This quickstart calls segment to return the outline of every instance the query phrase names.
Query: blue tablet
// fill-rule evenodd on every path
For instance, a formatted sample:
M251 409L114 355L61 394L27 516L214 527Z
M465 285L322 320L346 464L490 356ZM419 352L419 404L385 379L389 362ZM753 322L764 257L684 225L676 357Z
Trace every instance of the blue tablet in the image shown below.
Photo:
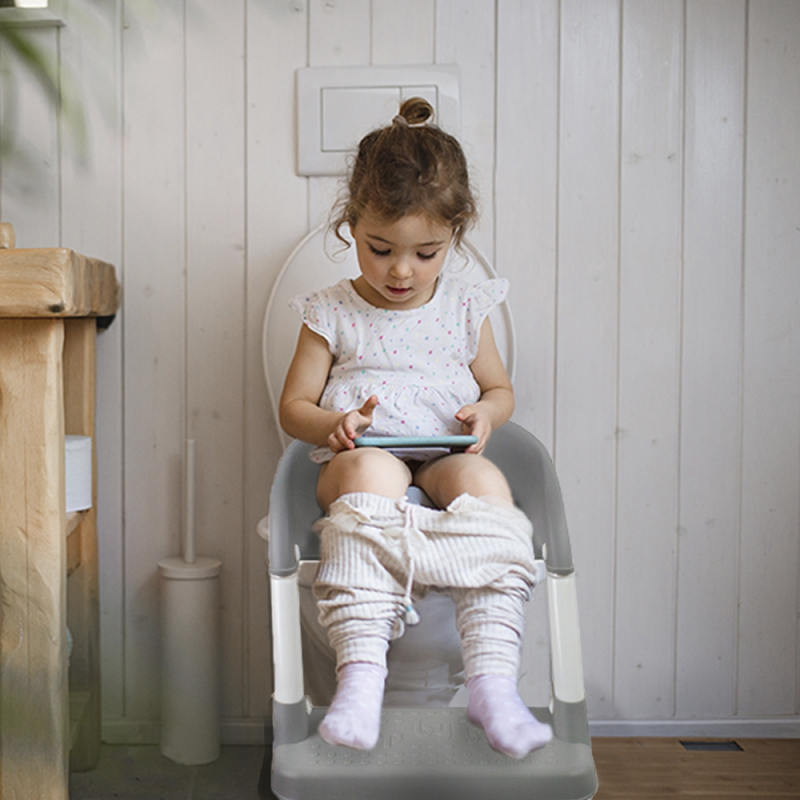
M403 448L439 448L455 450L463 450L478 442L477 436L467 435L406 437L400 436L363 436L355 439L354 442L357 447Z

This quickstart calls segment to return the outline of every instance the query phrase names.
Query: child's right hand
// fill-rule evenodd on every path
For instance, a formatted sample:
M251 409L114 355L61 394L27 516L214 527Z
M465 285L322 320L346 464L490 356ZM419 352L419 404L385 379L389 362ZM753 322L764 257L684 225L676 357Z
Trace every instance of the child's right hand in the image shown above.
M332 451L336 453L355 448L354 440L371 426L374 409L379 403L378 397L372 394L361 408L350 411L344 414L334 430L328 437L328 445Z

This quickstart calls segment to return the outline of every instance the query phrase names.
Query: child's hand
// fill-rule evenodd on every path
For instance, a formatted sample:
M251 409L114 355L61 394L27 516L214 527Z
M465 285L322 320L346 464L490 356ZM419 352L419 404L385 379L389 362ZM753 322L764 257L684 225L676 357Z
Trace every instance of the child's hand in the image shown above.
M467 448L465 452L478 454L483 451L491 435L493 429L488 411L480 403L464 406L454 416L462 425L462 433L466 435L473 435L479 439L476 443Z
M343 415L335 429L328 437L328 444L331 450L335 453L356 447L353 440L369 428L372 423L373 411L379 403L377 396L371 395L361 408L350 411Z

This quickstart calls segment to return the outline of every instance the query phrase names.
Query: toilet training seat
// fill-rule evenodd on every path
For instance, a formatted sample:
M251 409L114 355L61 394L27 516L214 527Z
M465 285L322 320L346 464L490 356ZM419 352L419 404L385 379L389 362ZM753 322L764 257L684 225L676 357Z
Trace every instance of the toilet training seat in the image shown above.
M545 561L550 667L546 675L549 702L530 709L536 718L552 726L553 740L518 761L493 750L482 730L470 721L457 692L461 662L452 601L431 592L416 605L423 622L392 643L379 742L371 752L326 744L317 730L335 686L333 654L328 647L326 632L316 626L316 610L310 586L314 576L312 561L319 558L320 542L312 527L323 513L314 499L318 468L309 458L313 446L296 440L288 444L277 468L271 489L269 517L258 526L265 539L270 528L268 555L271 601L273 666L271 790L281 800L314 800L321 797L381 797L385 800L405 800L409 797L472 800L498 796L513 800L535 797L564 800L589 800L598 787L591 751L581 657L576 581L559 482L547 450L531 433L510 421L494 432L483 452L505 475L517 504L533 524L533 543L542 582ZM265 365L273 408L293 351L300 320L284 306L292 295L330 285L343 277L358 275L351 249L341 263L325 257L321 228L300 243L276 282L265 319ZM513 340L505 337L511 321L506 310L491 321L509 372L513 373ZM475 257L462 267L462 276L478 267L477 280L494 274ZM542 640L545 631L538 627L525 641ZM461 266L456 254L453 267Z

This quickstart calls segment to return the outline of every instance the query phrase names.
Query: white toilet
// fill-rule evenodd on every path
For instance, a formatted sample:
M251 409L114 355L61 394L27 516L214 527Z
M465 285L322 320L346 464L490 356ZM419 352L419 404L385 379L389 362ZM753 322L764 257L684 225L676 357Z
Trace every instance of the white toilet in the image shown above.
M416 606L422 617L421 625L407 629L403 636L392 643L388 656L389 671L384 702L386 706L432 706L461 705L462 695L457 695L464 681L460 644L455 626L455 609L449 597L430 591ZM283 447L291 441L281 430L278 418L278 403L286 373L293 355L301 323L299 315L287 303L295 295L331 286L343 278L359 276L354 246L345 250L336 237L328 233L326 226L320 226L305 237L288 257L277 277L265 313L262 342L264 369L272 409ZM335 653L328 643L326 630L317 622L316 603L311 590L318 562L301 562L299 570L300 612L303 635L303 661L306 692L313 705L328 706L335 690ZM462 252L451 251L444 269L455 270L462 279L476 283L497 276L489 261L465 239ZM509 307L504 303L490 314L497 346L512 380L515 363L513 328ZM263 518L258 527L259 535L268 542L268 518Z

